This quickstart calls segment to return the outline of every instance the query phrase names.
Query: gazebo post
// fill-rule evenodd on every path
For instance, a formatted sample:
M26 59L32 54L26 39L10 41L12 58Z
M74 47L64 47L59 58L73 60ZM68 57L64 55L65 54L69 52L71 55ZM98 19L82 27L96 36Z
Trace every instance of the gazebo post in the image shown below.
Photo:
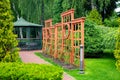
M29 39L30 37L30 27L26 28L26 38Z
M20 38L23 39L22 28L23 27L18 28L20 29Z

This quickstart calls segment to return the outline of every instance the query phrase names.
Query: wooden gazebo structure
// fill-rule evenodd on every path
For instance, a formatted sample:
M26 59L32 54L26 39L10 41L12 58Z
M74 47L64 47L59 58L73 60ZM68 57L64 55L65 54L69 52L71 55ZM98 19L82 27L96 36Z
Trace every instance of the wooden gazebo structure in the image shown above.
M15 22L14 21L14 26L15 28L14 33L18 35L19 45L17 46L21 48L21 50L26 50L41 49L42 47L42 25L32 23L27 21L21 17L20 19Z
M42 30L43 40L43 44L42 49L43 53L46 53L52 56L56 59L56 58L63 62L73 64L79 66L80 64L80 58L83 60L81 61L84 65L84 24L85 18L83 17L75 19L74 16L74 9L72 9L62 13L61 16L61 22L54 25L52 25L52 19L46 20L45 22L45 26ZM80 56L80 55L80 45L82 45L82 52L81 50L82 56ZM82 67L84 67L83 64Z

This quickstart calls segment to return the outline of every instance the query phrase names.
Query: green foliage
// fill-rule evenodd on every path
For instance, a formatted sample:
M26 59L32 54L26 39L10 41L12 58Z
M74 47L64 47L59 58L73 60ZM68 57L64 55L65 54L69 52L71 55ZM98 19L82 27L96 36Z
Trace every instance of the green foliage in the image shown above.
M62 80L63 70L59 67L54 66L50 65L40 64L42 65L38 64L31 64L15 63L0 63L0 80Z
M102 57L111 58L115 57L114 56L113 52L114 54L114 50L110 49L103 49L103 53Z
M110 17L114 11L114 10L116 7L116 1L119 1L117 0L95 0L91 0L91 4L89 4L89 8L90 6L94 6L102 16L102 20L104 21L104 19ZM93 1L93 5L92 2L92 1ZM88 0L88 1L89 1L90 0Z
M31 22L38 23L40 23L41 17L43 17L42 15L42 11L44 12L44 16L45 20L51 18L55 15L55 16L58 15L57 17L59 18L58 20L56 19L54 20L59 22L60 19L59 14L60 16L59 11L65 11L71 8L74 8L76 12L75 13L75 17L79 17L87 15L89 11L90 12L92 10L92 6L94 6L102 16L103 20L108 17L111 16L111 15L116 7L116 1L119 1L117 0L76 0L78 1L74 0L11 0L11 3L15 3L14 4L14 5L12 4L12 8L15 14L18 14L14 16L16 17L22 15L22 17L23 17L27 20ZM42 3L41 1L44 1L44 8L43 10L41 9ZM14 8L15 6L15 10ZM58 10L58 14L57 12ZM56 23L55 21L54 23Z
M97 24L101 25L102 23L102 17L101 16L96 9L94 9L88 14L87 19L88 19L92 21Z
M63 10L62 3L63 0L56 0L54 1L53 10L53 24L60 22L61 22L61 16L60 16Z
M102 47L101 43L102 39L102 38L99 30L96 28L94 23L88 20L86 20L85 25L85 56L88 57L100 57L102 50L101 46Z
M16 39L17 36L14 34L13 33L13 22L12 24L13 16L11 14L10 4L9 0L1 0L0 3L1 8L0 9L0 61L9 62L9 61L12 62L16 61L18 58L18 49L16 47L18 43Z
M116 41L115 37L117 36L115 36L117 33L117 28L109 27L100 26L96 26L99 31L100 31L102 38L102 42L101 42L103 49L104 49L114 50L115 48L115 43Z
M62 5L62 6L64 10L62 11L66 11L70 9L71 7L70 3L72 2L68 0L63 0Z
M19 0L10 0L11 4L11 8L14 16L15 16L14 20L16 21L20 16L21 18L20 8L18 7L19 3Z
M115 36L117 33L117 29L119 28L115 27L114 28L112 27L106 27L97 25L95 26L98 31L99 31L99 35L101 36L101 43L100 41L102 52L105 53L101 56L106 57L114 57L113 54L115 48L116 36Z
M116 44L116 48L114 54L117 61L116 60L116 65L119 71L120 69L120 29L119 27L117 38Z
M105 19L104 21L104 25L110 27L119 27L120 22L120 18L116 18L112 17L109 19Z
M113 56L114 48L115 50L116 35L118 33L117 30L119 28L115 27L114 28L112 27L107 27L95 25L94 24L93 22L86 21L85 26L85 55L89 55L87 53L93 53L91 52L95 53L95 52L97 53L98 51L98 57L100 53L101 57L105 56L107 57L111 57ZM92 48L94 51L91 51ZM90 36L92 35L94 35L94 36ZM95 35L97 37L94 37ZM94 46L94 48L91 47ZM89 35L89 38L86 37L88 37ZM87 49L87 52L86 51ZM105 54L102 54L103 53Z

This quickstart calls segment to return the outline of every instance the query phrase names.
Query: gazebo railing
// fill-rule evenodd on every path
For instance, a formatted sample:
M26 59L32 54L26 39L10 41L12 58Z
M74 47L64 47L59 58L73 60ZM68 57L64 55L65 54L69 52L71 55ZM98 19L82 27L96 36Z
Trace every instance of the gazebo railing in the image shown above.
M38 38L21 38L23 39L19 38L18 37L19 44L18 42L18 47L22 50L33 50L42 49L42 39Z

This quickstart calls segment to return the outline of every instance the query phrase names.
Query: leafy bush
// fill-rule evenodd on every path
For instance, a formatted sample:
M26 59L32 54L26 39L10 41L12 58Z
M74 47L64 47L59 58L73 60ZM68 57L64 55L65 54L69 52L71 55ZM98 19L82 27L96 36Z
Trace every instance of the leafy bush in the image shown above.
M56 66L41 64L42 65L36 64L30 64L16 63L12 62L14 63L0 63L0 80L62 80L62 78L63 70L59 67L54 67Z
M116 60L117 58L116 65L117 67L120 71L120 30L119 28L117 37L116 48L114 53Z
M100 57L101 56L102 48L101 50L102 45L101 44L102 38L100 34L100 31L96 28L94 23L88 20L85 22L85 56L88 57Z
M0 61L8 62L11 61L9 62L13 62L17 60L18 60L18 55L19 57L18 52L18 48L15 47L19 44L18 43L16 39L17 36L14 34L13 33L13 21L12 23L13 17L11 13L10 6L10 1L8 0L0 0L0 8L1 6L0 11Z
M102 57L112 57L113 59L114 55L113 52L114 54L114 50L110 49L103 49L103 53Z
M97 24L100 24L101 26L102 22L102 17L101 16L96 9L94 9L88 14L87 19L88 19L92 21Z
M112 18L108 19L105 19L104 21L104 25L110 27L118 27L120 23L120 18Z
M116 38L115 37L117 36L115 36L117 33L117 29L119 28L108 27L100 26L96 26L99 31L100 31L102 39L101 43L103 51L103 53L110 55L112 55L114 51L115 47Z

